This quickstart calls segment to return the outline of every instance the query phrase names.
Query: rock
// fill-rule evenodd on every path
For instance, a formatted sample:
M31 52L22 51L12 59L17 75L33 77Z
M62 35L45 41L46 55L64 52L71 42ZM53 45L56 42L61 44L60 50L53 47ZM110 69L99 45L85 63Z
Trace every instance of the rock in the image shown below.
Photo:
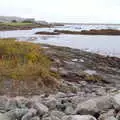
M118 112L116 116L117 120L120 120L120 112Z
M8 118L6 117L10 118L8 120L12 120L21 119L21 117L23 117L28 111L28 109L14 109L16 110L12 110L3 114L3 117ZM4 120L3 118L2 120ZM4 119L6 120L8 119ZM1 119L0 118L0 120L1 120Z
M12 119L6 115L2 114L0 114L0 120L14 120L16 119Z
M74 114L74 110L72 106L67 106L65 110L65 112L67 115L71 115Z
M72 59L72 62L77 62L79 60L77 59Z
M39 120L41 119L37 116L33 117L29 120Z
M3 113L4 113L6 109L6 105L8 101L8 98L4 96L0 96L0 112Z
M17 102L17 107L20 108L26 108L27 103L28 105L29 100L23 97L16 97L15 99Z
M71 115L69 116L65 116L61 119L64 120L95 120L97 119L92 116L88 115Z
M14 99L9 99L7 103L6 104L6 111L8 111L13 110L17 108L17 101Z
M55 97L56 99L59 98L63 98L67 95L66 94L62 92L58 92Z
M28 113L25 114L22 118L22 120L28 120L32 119L32 117L36 115L37 111L34 109L30 109Z
M77 114L88 114L96 116L96 115L99 116L98 114L100 111L104 111L109 109L112 108L112 104L111 101L110 96L101 96L103 97L99 97L92 99L88 100L79 104L78 105L75 111L76 111Z
M51 66L50 71L56 73L58 72L58 69L54 67L52 67Z
M46 118L42 118L42 120L52 120L51 117L44 117Z
M48 113L48 108L44 105L40 103L34 103L33 108L37 110L37 111L40 116L46 114L44 113Z
M51 119L54 120L58 120L56 119L60 120L59 119L61 120L63 115L64 117L65 115L65 113L58 111L52 111L51 114Z
M117 119L113 116L103 119L100 120L119 120Z
M65 77L69 76L69 72L63 68L60 68L59 70L59 74L64 77Z
M114 108L118 110L120 110L120 93L117 94L113 96L112 95L112 100Z
M44 104L50 109L50 110L55 109L57 104L57 100L53 97L49 97L47 101L46 100Z
M115 110L113 109L110 110L106 113L101 114L99 118L99 120L104 120L110 117L115 116L116 116Z

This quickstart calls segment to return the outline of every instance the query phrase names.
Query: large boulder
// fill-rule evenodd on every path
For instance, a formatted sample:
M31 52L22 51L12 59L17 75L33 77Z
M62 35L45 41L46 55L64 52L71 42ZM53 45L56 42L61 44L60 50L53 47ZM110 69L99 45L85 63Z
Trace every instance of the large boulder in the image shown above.
M104 111L105 111L112 108L112 104L110 96L102 96L104 97L99 97L92 99L88 100L77 105L77 107L75 111L76 114L82 114L80 115L84 114L82 115L88 114L93 115L97 117L98 117L99 112Z
M95 120L97 119L92 116L88 115L72 115L70 116L65 116L61 119L64 120Z

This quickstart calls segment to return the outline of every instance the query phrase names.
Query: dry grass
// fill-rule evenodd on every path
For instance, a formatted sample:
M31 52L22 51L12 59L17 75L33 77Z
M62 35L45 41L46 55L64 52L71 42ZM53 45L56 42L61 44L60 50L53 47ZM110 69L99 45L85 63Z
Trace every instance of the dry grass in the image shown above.
M0 78L2 79L6 79L23 80L36 80L41 79L42 82L45 82L45 84L50 84L51 81L52 83L55 79L54 78L58 75L53 75L49 70L51 63L51 61L44 55L42 50L40 47L40 45L26 42L19 42L12 39L13 40L7 39L1 39L0 42Z

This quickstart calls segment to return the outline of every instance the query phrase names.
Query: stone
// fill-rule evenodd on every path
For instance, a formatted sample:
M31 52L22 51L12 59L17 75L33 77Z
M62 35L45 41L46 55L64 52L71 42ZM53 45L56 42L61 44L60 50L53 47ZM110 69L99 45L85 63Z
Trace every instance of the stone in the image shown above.
M17 107L20 108L26 108L27 103L28 105L29 100L23 97L16 97L15 99L17 103Z
M62 116L65 116L65 113L58 111L52 111L51 114L51 119L53 120L54 119L55 120L55 118L58 119L62 119Z
M31 109L28 111L29 112L25 114L22 118L22 120L28 120L32 119L32 117L36 115L37 111L35 109Z
M99 120L104 120L110 118L108 117L116 116L115 110L114 109L110 109L109 111L104 113L100 115Z
M4 96L0 96L0 112L3 113L6 111L6 105L8 101L8 98Z
M57 100L53 97L49 97L47 101L46 100L44 104L50 109L50 110L55 109L57 104Z
M113 105L115 109L120 110L120 93L113 95L112 98Z
M8 111L13 110L17 108L17 101L14 99L9 99L7 103L6 104L6 111Z
M77 105L77 107L75 111L77 114L86 114L95 115L100 112L103 111L107 110L112 108L112 104L111 101L110 96L101 96L103 97L99 97L92 99L88 100Z
M72 106L67 106L65 110L65 112L67 115L71 115L74 114L74 110Z
M44 113L48 113L48 107L47 107L44 105L40 103L34 103L33 108L36 109L40 116L46 114Z
M61 119L64 120L95 120L97 119L92 116L88 115L71 115L69 116L65 116Z
M40 117L36 116L34 117L33 117L29 120L40 120Z
M117 119L113 116L103 119L100 120L119 120Z

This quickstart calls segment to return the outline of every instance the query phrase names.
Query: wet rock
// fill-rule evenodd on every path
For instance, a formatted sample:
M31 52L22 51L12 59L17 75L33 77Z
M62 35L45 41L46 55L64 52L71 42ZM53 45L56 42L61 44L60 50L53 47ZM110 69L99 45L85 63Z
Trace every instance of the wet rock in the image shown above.
M46 114L44 113L48 113L48 108L44 105L40 103L34 103L33 108L37 110L37 111L40 116Z
M72 115L70 116L65 116L61 119L64 120L95 120L97 119L92 116L88 115Z

